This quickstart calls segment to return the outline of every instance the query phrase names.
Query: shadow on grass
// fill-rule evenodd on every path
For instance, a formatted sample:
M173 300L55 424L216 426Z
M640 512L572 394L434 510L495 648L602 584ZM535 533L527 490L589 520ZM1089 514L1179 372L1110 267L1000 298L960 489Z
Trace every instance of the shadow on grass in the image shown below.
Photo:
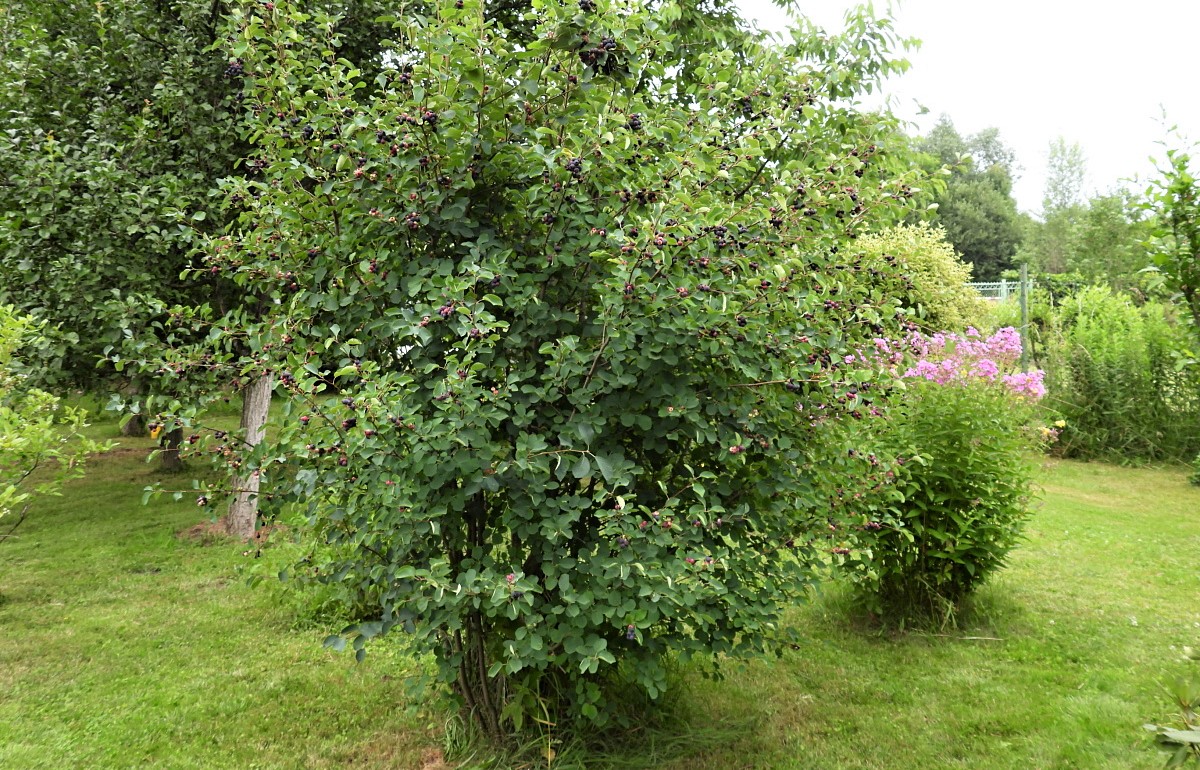
M641 721L623 728L602 729L591 734L562 737L545 728L506 750L498 751L456 716L448 720L443 738L445 758L458 770L534 770L540 768L559 770L643 770L689 766L692 760L728 746L756 740L763 714L745 710L738 716L713 713L703 700L692 697L698 683L681 671L671 689L650 708L639 710Z
M1028 626L1028 609L1003 585L995 581L986 583L955 606L933 611L906 611L883 617L865 608L855 597L851 586L834 581L824 585L811 599L805 623L817 619L827 628L856 636L900 639L910 636L933 636L951 639L986 640L1022 633Z

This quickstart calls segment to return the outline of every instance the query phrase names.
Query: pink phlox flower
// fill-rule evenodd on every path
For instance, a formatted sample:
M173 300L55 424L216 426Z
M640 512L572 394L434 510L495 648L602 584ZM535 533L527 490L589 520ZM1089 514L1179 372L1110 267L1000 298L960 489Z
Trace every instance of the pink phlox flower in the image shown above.
M977 360L972 367L971 372L972 376L984 379L993 380L999 375L999 368L994 361L985 358Z
M1016 394L1038 400L1045 396L1047 392L1044 383L1044 372L1040 370L1029 371L1006 375L1003 379L1004 384Z
M938 376L938 368L933 362L926 360L920 360L916 365L905 372L904 376L908 378L923 378L934 382Z
M857 355L845 356L845 362L887 367L894 373L899 373L907 360L909 364L901 376L907 378L918 378L944 385L968 383L974 381L998 382L1016 395L1034 400L1042 398L1046 392L1043 372L1035 371L1002 375L1006 371L1012 371L1021 357L1021 335L1014 327L1004 327L986 338L972 326L964 333L942 332L926 335L913 330L901 342L879 337L872 339L874 350L858 351Z

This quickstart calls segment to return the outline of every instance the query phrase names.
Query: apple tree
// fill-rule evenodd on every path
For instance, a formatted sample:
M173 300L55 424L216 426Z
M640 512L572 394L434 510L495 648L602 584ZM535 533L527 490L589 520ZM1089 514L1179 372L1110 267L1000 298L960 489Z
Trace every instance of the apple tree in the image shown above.
M250 149L240 131L244 81L240 64L213 45L223 38L229 4L223 0L168 0L97 3L86 0L17 0L0 9L0 301L43 321L38 365L30 372L46 389L81 388L114 396L112 404L131 417L125 426L140 434L148 416L215 398L245 393L244 435L252 437L264 418L271 381L235 339L224 351L223 365L209 358L184 367L173 361L179 348L203 343L224 314L253 315L262 300L218 274L193 271L196 240L225 226L219 199L212 194L220 178L256 173L240 163ZM382 66L380 41L385 28L373 22L387 3L331 0L309 4L346 16L342 55L368 70ZM183 422L164 416L163 466L177 469L187 445Z

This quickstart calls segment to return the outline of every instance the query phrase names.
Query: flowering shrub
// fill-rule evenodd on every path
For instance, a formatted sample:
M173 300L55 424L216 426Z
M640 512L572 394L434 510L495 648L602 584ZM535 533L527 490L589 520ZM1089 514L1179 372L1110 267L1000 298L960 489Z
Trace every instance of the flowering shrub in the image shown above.
M905 371L904 377L921 378L941 384L963 384L979 380L1001 383L1016 395L1036 401L1046 395L1043 371L1004 373L1015 367L1020 358L1022 345L1019 332L1014 327L1004 327L985 339L975 328L969 328L964 335L943 332L928 336L914 333L905 341L909 352L918 357L917 361Z
M860 559L845 562L862 603L873 612L895 619L934 617L949 619L959 602L1001 565L1018 541L1027 518L1032 476L1028 450L1053 436L1054 428L1033 429L1037 400L1045 393L1041 372L1009 373L1020 355L1020 336L1009 327L985 338L972 329L965 334L910 335L902 345L876 340L878 354L902 369L909 385L881 420L867 421L864 451L891 461L891 484L860 495L858 509L864 521L852 538Z

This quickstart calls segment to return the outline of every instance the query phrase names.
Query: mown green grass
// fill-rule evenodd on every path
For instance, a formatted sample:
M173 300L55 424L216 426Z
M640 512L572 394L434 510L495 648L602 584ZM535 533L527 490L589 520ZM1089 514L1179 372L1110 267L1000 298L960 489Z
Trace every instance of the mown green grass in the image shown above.
M1168 716L1170 703L1157 682L1178 669L1179 646L1200 643L1200 491L1187 485L1183 472L1061 462L1048 466L1044 476L1045 495L1029 530L1029 542L1013 556L1012 565L975 601L974 616L943 636L913 633L900 637L875 636L852 624L837 593L796 612L795 620L805 634L807 646L778 664L760 664L720 688L700 689L707 711L730 716L753 714L758 729L708 758L665 766L714 768L1161 768L1163 757L1148 748L1138 726Z
M0 546L0 768L114 768L140 766L167 768L417 767L422 750L436 741L425 735L425 725L409 715L396 678L413 664L391 647L382 647L363 664L321 648L321 630L295 631L292 617L277 609L270 593L248 588L244 570L253 557L242 544L198 544L175 535L206 518L190 495L177 504L164 497L143 508L141 488L161 480L168 487L187 480L160 475L144 460L152 441L127 441L112 454L94 459L89 479L69 486L66 496L41 503L11 539Z
M731 770L757 768L1158 768L1164 759L1143 739L1140 724L1170 715L1170 703L1156 682L1179 669L1177 648L1200 643L1200 490L1186 485L1185 472L1055 462L1044 473L1045 494L1029 529L1029 540L955 630L885 635L854 619L837 587L792 613L802 644L780 660L758 661L713 684L686 670L664 725L611 740L607 755L561 745L555 766ZM323 768L442 768L439 750L449 745L460 766L529 767L521 762L488 761L487 751L445 731L445 710L410 711L401 680L418 666L396 641L377 646L362 665L319 646L325 630L301 623L277 590L247 587L246 568L254 562L254 549L230 543L202 544L175 537L207 515L191 498L140 505L141 489L151 482L178 483L143 462L149 441L129 442L94 462L89 478L70 487L65 497L41 503L13 539L0 545L0 767Z

